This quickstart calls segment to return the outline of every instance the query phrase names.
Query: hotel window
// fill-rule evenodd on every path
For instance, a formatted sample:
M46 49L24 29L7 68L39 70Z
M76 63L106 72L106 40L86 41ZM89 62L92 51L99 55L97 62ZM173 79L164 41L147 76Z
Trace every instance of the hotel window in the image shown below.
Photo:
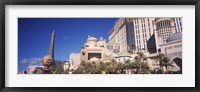
M166 26L166 21L163 21L163 26Z
M165 26L165 21L163 21L163 26Z
M167 24L168 21L165 21L165 25L168 26L168 22Z
M167 22L166 20L166 25L169 26L168 20Z
M159 21L158 25L160 29L160 27L161 25Z
M159 24L159 27L161 27L161 22L157 23Z
M166 22L165 26L169 26L169 21L166 21Z
M165 26L168 26L168 20L165 21Z

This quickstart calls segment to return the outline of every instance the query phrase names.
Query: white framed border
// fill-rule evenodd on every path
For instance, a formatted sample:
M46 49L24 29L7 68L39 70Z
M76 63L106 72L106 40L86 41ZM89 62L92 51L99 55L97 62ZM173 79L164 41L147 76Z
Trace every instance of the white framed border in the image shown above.
M163 5L165 6L159 5L156 6L152 5L97 5L99 6L92 5L86 6L88 5L57 5L59 6L53 5L6 5L5 8L5 41L6 52L5 63L5 87L195 87L195 5ZM94 18L101 17L112 17L110 18L117 17L183 17L183 70L182 74L176 75L177 74L169 75L164 74L154 75L155 74L147 75L146 74L140 75L141 74L135 75L89 75L79 74L73 75L61 74L51 75L53 74L45 75L17 75L17 63L18 58L17 51L18 26L17 22L19 17L38 17L36 18L45 17L51 18L68 17L85 17L89 18L96 17Z

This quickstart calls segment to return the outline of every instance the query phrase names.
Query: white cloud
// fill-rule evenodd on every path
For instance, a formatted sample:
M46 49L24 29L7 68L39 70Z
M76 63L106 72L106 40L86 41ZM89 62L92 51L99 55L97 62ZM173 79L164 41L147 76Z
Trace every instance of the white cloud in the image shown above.
M36 65L41 63L42 59L40 58L25 58L21 60L20 63L30 65Z

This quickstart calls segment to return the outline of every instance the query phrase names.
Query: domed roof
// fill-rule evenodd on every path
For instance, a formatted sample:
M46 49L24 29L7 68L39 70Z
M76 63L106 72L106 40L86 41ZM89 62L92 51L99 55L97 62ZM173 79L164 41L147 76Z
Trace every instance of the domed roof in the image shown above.
M177 40L182 39L182 33L176 33L168 37L166 41L168 42Z
M87 42L92 41L97 42L99 40L97 38L93 37L88 37Z

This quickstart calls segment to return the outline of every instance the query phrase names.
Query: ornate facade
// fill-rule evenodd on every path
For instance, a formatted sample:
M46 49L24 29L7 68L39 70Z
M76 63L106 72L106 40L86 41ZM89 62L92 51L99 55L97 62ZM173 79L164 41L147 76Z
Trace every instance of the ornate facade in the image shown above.
M98 39L94 37L89 35L84 46L84 47L81 48L81 56L80 54L81 58L80 56L81 61L101 61L99 60L103 61L110 60L111 58L111 54L107 48L107 45L106 40L101 37L98 41Z

